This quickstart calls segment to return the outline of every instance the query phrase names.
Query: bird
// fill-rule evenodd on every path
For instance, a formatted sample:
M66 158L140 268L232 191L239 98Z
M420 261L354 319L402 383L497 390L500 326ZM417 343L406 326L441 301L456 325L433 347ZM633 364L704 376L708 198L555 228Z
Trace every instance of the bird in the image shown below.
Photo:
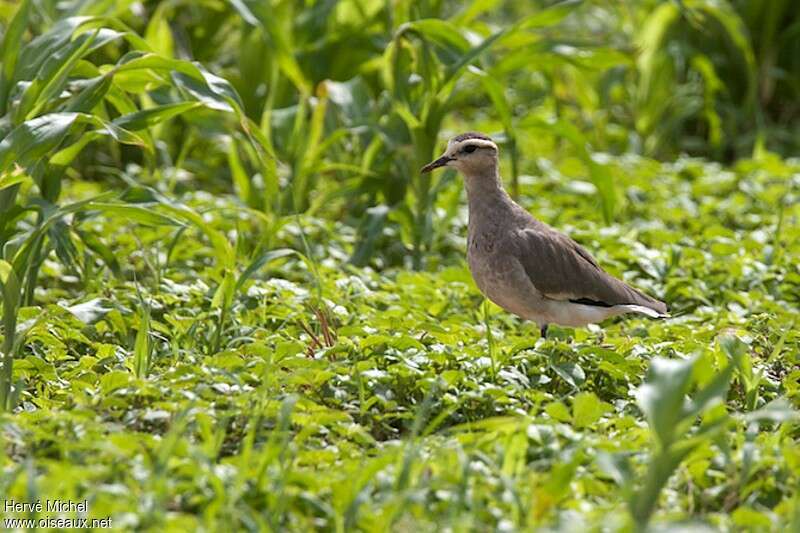
M451 138L443 155L423 167L420 172L426 173L438 168L452 167L462 174L467 194L468 214L467 262L473 278L482 294L503 309L524 319L536 322L542 338L546 338L549 325L580 327L626 313L638 313L653 318L666 318L668 310L666 303L647 295L606 272L585 248L563 233L538 220L511 198L504 188L500 174L498 145L488 136L474 131Z

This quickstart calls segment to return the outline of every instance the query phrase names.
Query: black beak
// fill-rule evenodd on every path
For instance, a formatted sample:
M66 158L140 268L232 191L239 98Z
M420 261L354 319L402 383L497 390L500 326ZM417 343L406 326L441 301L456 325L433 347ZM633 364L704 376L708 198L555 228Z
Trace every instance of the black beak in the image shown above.
M441 156L441 157L424 166L420 172L423 173L427 173L437 168L441 167L446 166L448 162L456 159L451 157L445 156Z

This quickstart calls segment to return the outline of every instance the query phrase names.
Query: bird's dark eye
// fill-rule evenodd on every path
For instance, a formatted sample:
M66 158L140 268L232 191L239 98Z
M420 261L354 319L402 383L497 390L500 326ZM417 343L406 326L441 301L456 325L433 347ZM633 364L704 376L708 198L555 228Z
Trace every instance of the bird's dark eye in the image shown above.
M463 152L467 153L471 153L475 151L477 148L477 146L473 145L469 145L463 148Z

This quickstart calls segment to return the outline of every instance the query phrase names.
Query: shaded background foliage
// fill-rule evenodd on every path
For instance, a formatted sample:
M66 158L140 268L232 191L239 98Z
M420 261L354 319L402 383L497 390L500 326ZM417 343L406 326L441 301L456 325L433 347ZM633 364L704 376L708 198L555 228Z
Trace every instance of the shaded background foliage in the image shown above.
M241 112L261 128L278 162L277 177L261 175L258 160L229 122L214 114L193 112L159 127L152 157L134 148L120 148L109 166L109 146L94 143L82 156L81 172L89 179L108 179L107 172L133 162L158 175L161 164L172 172L187 171L186 180L171 180L178 190L196 180L208 191L235 190L249 207L284 214L347 204L350 223L366 225L355 263L359 265L383 250L373 247L377 230L391 223L414 253L414 266L422 267L424 252L435 247L437 218L432 206L441 192L455 195L451 175L433 184L416 170L435 153L437 137L461 119L497 134L509 159L511 187L518 192L519 154L577 154L598 190L598 200L607 223L618 213L619 194L605 168L591 157L591 151L639 154L664 158L687 153L728 162L766 149L789 155L796 149L797 55L797 15L790 2L669 2L541 4L539 8L514 2L333 2L241 2L31 2L29 27L19 36L24 40L47 31L52 24L69 16L110 16L142 35L149 50L164 58L195 61L231 82L241 99ZM98 48L75 65L121 61L133 45L122 40ZM160 104L177 100L174 89L149 82L134 88ZM12 107L19 80L12 79L3 84L4 108ZM19 71L20 78L32 78L36 70ZM115 117L108 99L101 105Z
M646 527L665 497L679 503L660 520L695 520L723 528L797 525L798 448L795 410L800 404L796 319L800 290L797 218L800 14L790 0L636 2L283 0L187 1L29 0L1 3L0 154L0 278L3 293L2 446L2 493L92 499L93 509L131 528L196 527L367 529ZM463 263L465 216L461 183L453 173L419 175L446 137L468 128L489 132L501 146L507 186L522 203L598 251L608 269L669 301L678 318L669 323L613 323L606 332L562 330L552 342L535 344L536 329L481 303ZM91 467L96 479L75 479L74 469Z

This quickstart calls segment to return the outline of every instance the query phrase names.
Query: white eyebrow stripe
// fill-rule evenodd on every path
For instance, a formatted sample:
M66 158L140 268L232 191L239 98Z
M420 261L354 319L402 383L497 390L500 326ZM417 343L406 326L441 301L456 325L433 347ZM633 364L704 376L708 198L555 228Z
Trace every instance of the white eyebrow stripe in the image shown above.
M476 138L470 138L455 143L451 141L450 146L452 148L454 148L461 151L462 147L471 145L480 147L481 148L491 148L497 150L497 145L493 142L489 140L480 139Z

